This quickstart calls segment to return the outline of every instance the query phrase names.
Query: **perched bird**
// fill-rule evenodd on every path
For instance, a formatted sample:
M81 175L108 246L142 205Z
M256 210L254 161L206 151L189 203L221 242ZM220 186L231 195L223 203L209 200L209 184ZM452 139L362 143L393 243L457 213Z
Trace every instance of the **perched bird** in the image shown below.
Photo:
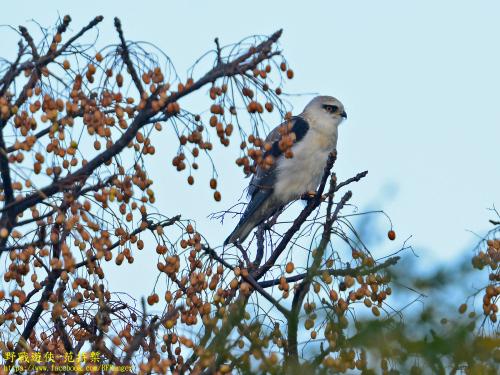
M237 226L225 241L224 245L231 243L242 243L254 228L272 216L287 204L307 193L315 191L320 182L329 153L336 149L338 134L338 126L347 116L342 103L332 96L317 96L306 106L301 114L282 124L269 133L265 142L273 146L263 154L263 160L270 155L273 159L272 165L264 166L258 165L249 185L248 192L250 201ZM291 127L291 137L294 142L288 150L284 149L283 135L285 126Z

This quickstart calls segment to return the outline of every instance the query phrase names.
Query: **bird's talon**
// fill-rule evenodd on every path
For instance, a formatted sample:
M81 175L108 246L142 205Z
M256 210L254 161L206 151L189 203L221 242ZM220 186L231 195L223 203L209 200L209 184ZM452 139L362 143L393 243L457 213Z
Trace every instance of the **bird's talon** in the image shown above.
M306 201L311 201L315 199L316 199L317 195L318 194L314 191L309 191L305 193L304 193L301 198L302 199Z

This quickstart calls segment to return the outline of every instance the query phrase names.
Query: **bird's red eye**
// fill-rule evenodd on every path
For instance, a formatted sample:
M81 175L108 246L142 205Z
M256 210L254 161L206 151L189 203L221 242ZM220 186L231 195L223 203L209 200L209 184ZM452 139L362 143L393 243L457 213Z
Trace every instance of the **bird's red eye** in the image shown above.
M337 106L329 105L324 105L323 107L327 112L334 113L338 110L338 107Z

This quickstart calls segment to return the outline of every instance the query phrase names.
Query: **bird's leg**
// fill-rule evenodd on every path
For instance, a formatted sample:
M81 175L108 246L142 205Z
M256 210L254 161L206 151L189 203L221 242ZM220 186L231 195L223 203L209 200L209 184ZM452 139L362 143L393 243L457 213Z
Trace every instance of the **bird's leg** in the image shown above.
M302 194L301 199L302 200L310 201L316 197L316 192L314 191L307 191L306 193Z
M302 200L306 200L308 202L312 200L316 199L317 195L316 191L307 191L307 192L303 194L301 198Z
M310 199L311 197L311 199L316 197L317 196L317 192L315 191L310 191L306 192L306 194Z

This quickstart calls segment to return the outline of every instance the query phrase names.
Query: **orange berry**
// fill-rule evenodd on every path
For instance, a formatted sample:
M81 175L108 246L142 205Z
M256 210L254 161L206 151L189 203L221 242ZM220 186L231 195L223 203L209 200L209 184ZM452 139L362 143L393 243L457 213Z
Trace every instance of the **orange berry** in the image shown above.
M123 83L123 76L120 74L119 73L116 77L116 81L118 86L121 87L122 87Z
M314 327L314 321L311 319L306 319L305 324L304 322L304 327L308 330Z
M289 69L287 72L287 75L288 79L292 79L294 77L294 73L293 70Z
M217 186L217 180L214 178L213 177L210 181L210 187L215 190Z
M247 109L249 113L254 113L258 111L258 103L254 101L252 101L248 104Z
M214 197L215 201L221 201L221 193L217 191L214 192Z
M172 293L169 291L168 290L165 294L165 299L167 303L170 303L172 300Z
M216 126L218 121L217 122L217 117L214 115L210 117L209 122L209 123L211 127L215 127Z
M234 128L232 124L228 124L225 130L225 132L226 136L230 137L233 131L233 127Z
M464 303L465 304L461 304L459 308L459 312L460 314L464 314L465 313L467 309L467 305Z
M292 262L288 262L286 265L286 269L285 269L287 273L292 273L294 269L294 263Z
M154 305L156 302L156 298L157 300L158 296L157 294L153 294L149 296L148 295L147 302L150 305Z
M189 185L193 185L194 183L194 178L193 176L189 176L187 180Z
M388 237L391 241L395 240L396 236L396 235L395 231L391 230L388 233Z
M329 294L332 301L336 302L338 299L338 293L334 290L330 290Z
M147 73L143 73L142 78L143 82L146 84L150 84L151 80L149 75Z

